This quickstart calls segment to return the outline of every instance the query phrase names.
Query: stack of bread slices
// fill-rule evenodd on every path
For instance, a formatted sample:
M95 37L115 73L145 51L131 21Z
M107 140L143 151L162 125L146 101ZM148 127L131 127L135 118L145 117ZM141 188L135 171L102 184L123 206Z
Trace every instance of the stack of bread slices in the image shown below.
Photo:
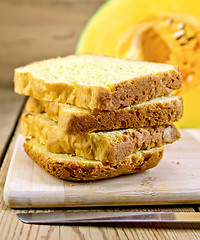
M129 174L146 170L155 167L162 158L165 144L173 143L181 137L173 123L181 118L183 111L182 98L169 93L180 88L182 84L181 72L175 67L165 64L133 61L109 57L92 55L76 55L46 60L38 62L16 69L14 78L15 92L30 96L26 105L27 112L23 114L21 124L21 133L27 137L24 148L29 157L48 173L59 178L75 181L94 180L113 177L123 174Z

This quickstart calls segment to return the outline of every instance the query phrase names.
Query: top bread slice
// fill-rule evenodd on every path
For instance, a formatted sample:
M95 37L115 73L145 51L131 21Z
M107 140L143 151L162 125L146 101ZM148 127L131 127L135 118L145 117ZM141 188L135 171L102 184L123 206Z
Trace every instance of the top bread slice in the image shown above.
M167 64L134 61L109 57L93 55L73 55L68 57L45 60L39 62L35 62L24 67L16 68L14 76L15 92L27 95L32 96L36 99L41 100L72 104L84 108L93 110L97 109L102 110L113 110L139 103L167 94L181 87L182 83L181 73L178 68Z

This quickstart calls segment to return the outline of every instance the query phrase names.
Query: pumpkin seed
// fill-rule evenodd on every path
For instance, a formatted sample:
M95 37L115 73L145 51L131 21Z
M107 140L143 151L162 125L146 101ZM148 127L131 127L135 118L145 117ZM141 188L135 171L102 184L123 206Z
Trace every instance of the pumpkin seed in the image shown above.
M184 29L185 25L185 23L181 22L180 22L177 27L178 29L179 30L180 30Z
M185 30L180 30L176 32L173 34L173 37L177 39L178 40L185 35Z

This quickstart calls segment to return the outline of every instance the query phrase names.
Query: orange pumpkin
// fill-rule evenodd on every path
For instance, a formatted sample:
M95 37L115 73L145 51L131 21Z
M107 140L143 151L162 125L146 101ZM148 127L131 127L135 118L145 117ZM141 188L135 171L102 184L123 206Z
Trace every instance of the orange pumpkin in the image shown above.
M158 0L110 0L105 3L90 20L83 32L78 43L76 53L93 53L103 55L114 56L136 60L140 60L167 63L179 66L183 75L183 86L181 90L174 93L183 96L184 102L184 116L176 125L180 127L200 127L200 13L197 0L192 0L189 2L185 0L170 0L166 1Z

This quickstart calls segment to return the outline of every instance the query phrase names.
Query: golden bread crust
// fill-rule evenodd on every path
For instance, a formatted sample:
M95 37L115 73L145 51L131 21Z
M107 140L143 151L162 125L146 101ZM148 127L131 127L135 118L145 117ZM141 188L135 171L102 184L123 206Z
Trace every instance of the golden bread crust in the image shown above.
M168 125L153 127L121 130L105 132L97 132L75 135L70 135L63 132L59 127L57 123L49 119L47 119L45 114L36 114L26 113L22 115L21 127L20 131L25 136L30 136L36 138L41 144L45 144L46 148L49 152L60 153L67 153L76 154L76 156L81 156L88 159L93 159L101 161L104 163L113 163L117 160L121 160L132 153L140 150L144 150L157 147L160 147L166 144L172 143L180 138L180 133L174 125Z
M103 163L99 161L89 160L67 154L59 154L51 153L46 150L44 145L40 144L34 139L27 139L24 145L25 151L30 158L34 161L43 169L50 174L58 178L73 181L86 181L95 180L114 177L124 174L131 174L137 172L141 172L154 167L158 164L162 157L164 151L163 147L144 151L138 152L127 157L122 161L117 162L117 164L109 165L103 165Z
M71 106L69 105L45 101L40 101L33 98L29 98L26 107L27 112L32 112L41 113L46 112L48 117L49 118L57 121L62 130L69 134L73 135L82 134L95 131L104 130L108 130L126 128L139 128L143 127L163 125L172 123L179 120L183 114L183 101L181 97L178 96L169 95L165 101L165 97L161 97L154 100L149 101L144 104L140 104L125 108L123 108L113 111L101 111L93 112L76 107L71 108Z
M153 74L149 73L145 75L140 73L131 78L112 82L110 84L106 84L104 78L100 84L95 85L95 79L93 84L88 84L80 81L70 82L64 82L46 81L32 70L31 66L40 65L44 64L44 60L15 70L14 78L15 88L15 92L33 97L40 100L49 101L72 104L84 108L94 110L96 109L101 110L114 110L131 105L140 103L169 93L182 87L182 80L181 73L177 67L166 65L167 70L159 71ZM132 61L109 57L93 56L94 60L96 59L105 60L112 65L113 62L119 62L118 70L122 65L122 69ZM91 58L91 55L84 55L85 59ZM159 64L154 63L154 66L165 66L161 64ZM55 60L47 60L47 67L49 67L48 63ZM63 59L59 58L54 61L60 62ZM143 62L144 66L152 63ZM66 58L75 58L75 56L69 56ZM125 71L121 73L122 76L127 72ZM77 62L80 57L76 55ZM137 64L132 67L137 69ZM100 67L96 70L100 71ZM118 77L117 74L114 79ZM58 74L59 77L60 72Z

